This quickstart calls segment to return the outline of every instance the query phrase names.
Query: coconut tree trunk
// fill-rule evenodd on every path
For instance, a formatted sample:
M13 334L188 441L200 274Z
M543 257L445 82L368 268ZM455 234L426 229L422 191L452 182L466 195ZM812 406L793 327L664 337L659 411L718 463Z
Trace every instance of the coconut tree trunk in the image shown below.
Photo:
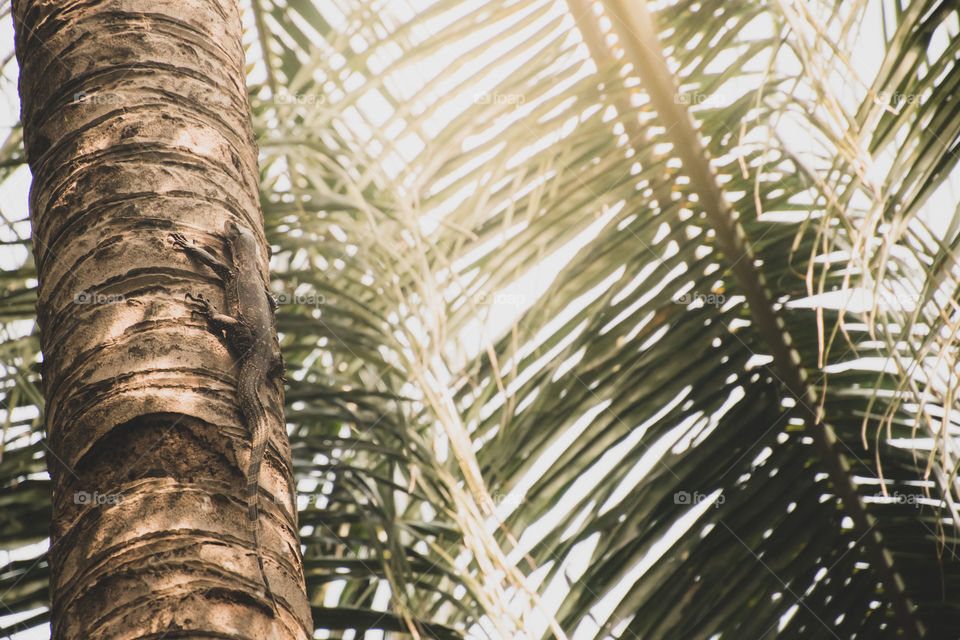
M94 3L59 0L13 1L26 153L34 178L30 199L39 287L38 320L41 329L49 468L54 489L51 546L52 633L54 639L153 637L308 638L312 629L299 548L289 446L284 429L282 387L268 384L261 391L271 432L261 475L259 528L267 576L278 606L266 598L245 498L245 474L250 455L250 435L237 402L235 357L186 294L200 294L225 309L222 279L175 247L169 236L178 233L220 256L225 248L219 234L227 220L254 231L259 243L259 264L243 266L266 273L268 255L259 205L256 149L246 95L240 18L233 0L108 0Z

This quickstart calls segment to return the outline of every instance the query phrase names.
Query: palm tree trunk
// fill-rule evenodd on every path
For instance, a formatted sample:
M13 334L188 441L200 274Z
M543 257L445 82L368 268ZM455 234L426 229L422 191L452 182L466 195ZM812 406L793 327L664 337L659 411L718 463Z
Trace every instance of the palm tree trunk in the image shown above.
M224 310L223 281L173 246L169 236L177 232L216 253L224 252L219 232L228 219L255 232L260 250L259 265L244 265L266 274L267 253L258 196L257 157L246 94L240 17L233 1L131 0L88 3L42 0L13 2L25 146L34 179L30 201L39 286L38 321L41 329L49 464L54 496L50 554L53 638L183 637L308 638L312 630L299 546L289 448L284 429L282 388L275 384L259 390L269 416L269 445L260 476L259 525L267 578L277 601L276 610L265 596L244 492L251 439L236 400L236 359L185 294L201 294Z

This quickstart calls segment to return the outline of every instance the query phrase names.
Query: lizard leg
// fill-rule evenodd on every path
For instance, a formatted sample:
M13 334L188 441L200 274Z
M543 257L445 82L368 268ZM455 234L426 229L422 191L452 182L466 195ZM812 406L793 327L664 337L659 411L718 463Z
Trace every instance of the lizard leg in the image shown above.
M271 364L267 374L268 378L273 377L279 377L282 382L286 382L285 371L286 373L286 367L281 353L277 352L272 354Z
M215 312L206 314L209 321L216 329L221 329L227 331L235 330L240 324L236 318L220 313Z
M207 299L199 294L195 296L187 294L188 298L200 304L204 314L215 329L229 332L236 331L241 325L239 320L231 316L222 313Z
M272 311L275 313L278 309L278 302L274 297L272 291L268 287L264 286L264 289L269 303Z
M205 249L196 246L188 242L182 234L174 233L170 237L175 247L185 252L192 258L208 266L222 278L228 278L231 272L230 266L225 262Z

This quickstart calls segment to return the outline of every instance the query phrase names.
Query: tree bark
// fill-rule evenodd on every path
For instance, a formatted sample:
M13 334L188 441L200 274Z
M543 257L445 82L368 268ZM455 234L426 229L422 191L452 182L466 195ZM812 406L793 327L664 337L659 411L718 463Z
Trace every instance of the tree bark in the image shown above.
M128 638L132 637L310 638L312 628L299 547L290 452L284 426L282 389L271 385L260 391L270 419L270 440L262 468L259 524L267 575L278 604L276 611L265 597L244 492L251 439L236 400L236 363L221 335L216 336L187 294L200 294L225 309L223 282L174 247L169 236L176 232L222 254L221 232L227 219L252 230L260 242L260 267L266 279L268 255L259 205L257 158L246 93L240 19L236 3L228 0L109 0L98 2L15 0L13 4L25 148L34 179L29 200L39 284L38 306L53 504L50 557L53 639Z

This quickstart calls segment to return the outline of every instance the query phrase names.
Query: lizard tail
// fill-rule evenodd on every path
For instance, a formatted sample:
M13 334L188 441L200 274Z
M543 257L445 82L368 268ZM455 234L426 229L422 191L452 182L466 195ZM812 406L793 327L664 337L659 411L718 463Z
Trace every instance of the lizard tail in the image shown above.
M266 575L260 535L259 518L259 480L261 463L265 453L268 438L267 415L259 398L256 382L260 376L254 375L245 375L241 372L238 388L238 397L241 410L251 432L251 454L248 468L246 493L249 517L254 531L254 541L260 571L266 595L275 610L277 606Z
M266 598L270 600L273 610L277 611L277 604L269 584L265 569L259 530L259 521L257 517L257 506L254 504L250 504L250 515L253 522L254 540L259 568L264 587Z

